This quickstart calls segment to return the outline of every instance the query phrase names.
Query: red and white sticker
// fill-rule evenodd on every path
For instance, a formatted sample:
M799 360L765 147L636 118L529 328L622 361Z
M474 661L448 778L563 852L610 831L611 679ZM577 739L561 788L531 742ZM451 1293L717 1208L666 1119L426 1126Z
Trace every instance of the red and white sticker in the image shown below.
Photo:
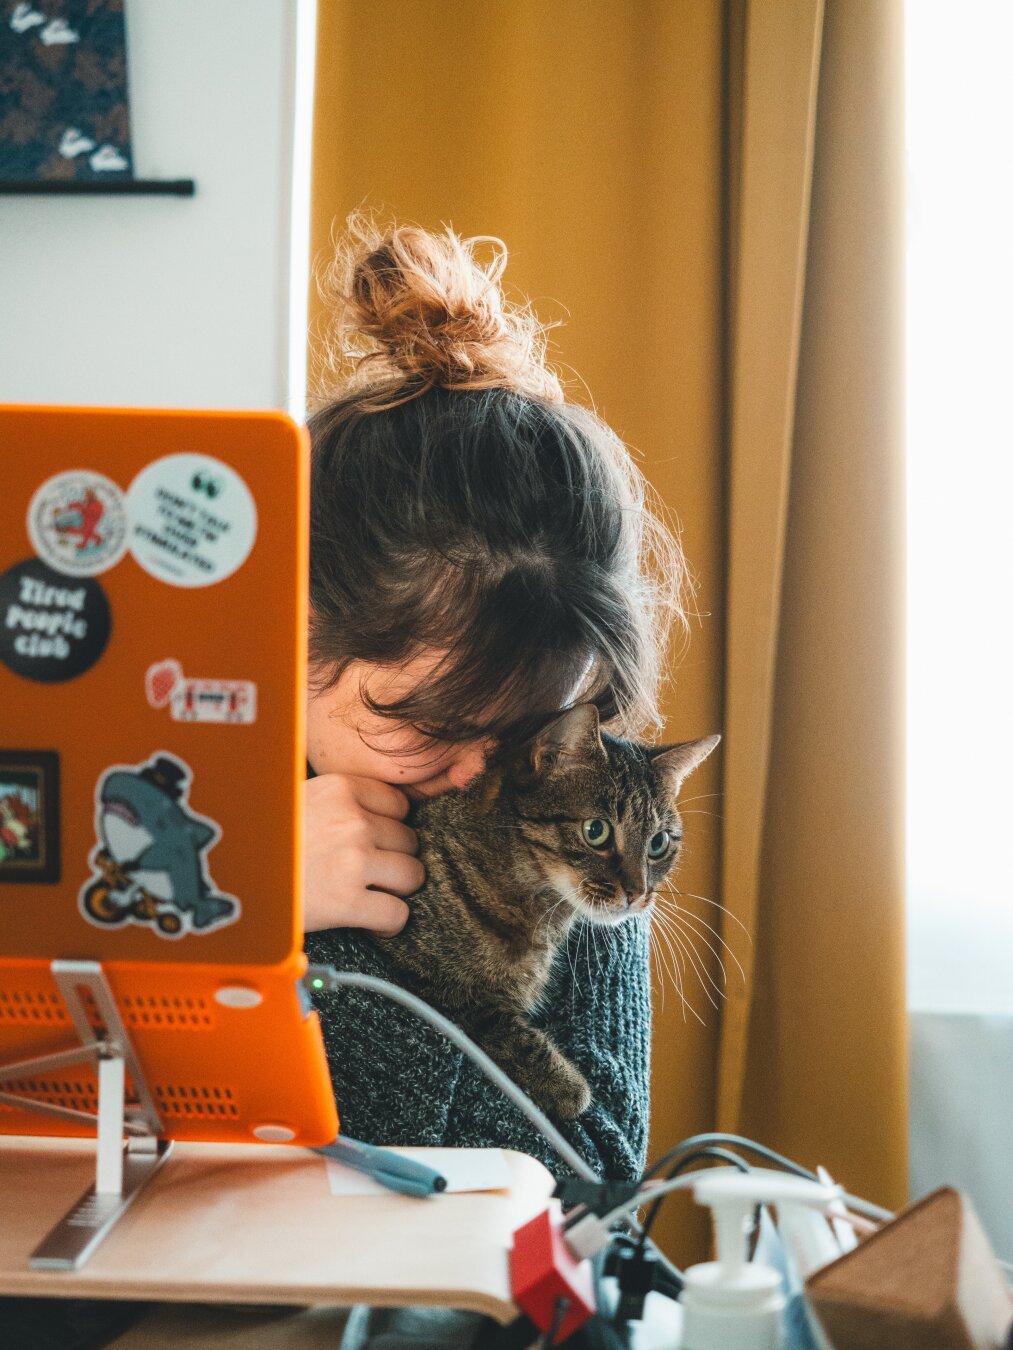
M250 681L186 676L178 660L168 659L150 665L145 675L145 691L148 703L154 708L169 708L172 719L179 722L194 722L220 724L249 724L256 721L257 685Z
M92 470L65 471L48 479L34 493L28 510L27 527L32 546L40 559L62 574L77 577L91 577L106 571L120 561L128 547L127 515L124 494L114 481Z

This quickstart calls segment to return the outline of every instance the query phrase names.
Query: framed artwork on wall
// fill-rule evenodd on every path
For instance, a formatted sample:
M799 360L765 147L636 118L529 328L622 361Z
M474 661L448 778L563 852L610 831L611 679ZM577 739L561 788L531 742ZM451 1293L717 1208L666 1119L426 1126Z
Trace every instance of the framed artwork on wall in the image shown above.
M0 0L0 182L118 180L133 178L130 133L123 0Z

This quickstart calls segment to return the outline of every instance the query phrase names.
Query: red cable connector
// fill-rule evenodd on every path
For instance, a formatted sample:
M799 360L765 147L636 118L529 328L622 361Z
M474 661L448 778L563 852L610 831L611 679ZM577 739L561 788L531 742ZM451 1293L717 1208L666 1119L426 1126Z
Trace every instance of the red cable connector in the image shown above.
M569 1301L556 1338L560 1343L597 1312L590 1263L587 1259L577 1261L567 1247L562 1236L562 1212L557 1201L514 1232L510 1260L512 1296L516 1304L540 1331L545 1332L552 1324L559 1297Z

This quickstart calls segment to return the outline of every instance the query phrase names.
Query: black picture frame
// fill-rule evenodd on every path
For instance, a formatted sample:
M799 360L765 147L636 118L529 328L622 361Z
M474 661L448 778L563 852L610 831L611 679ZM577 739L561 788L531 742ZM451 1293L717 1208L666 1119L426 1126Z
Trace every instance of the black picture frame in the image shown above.
M61 876L59 755L55 752L36 750L0 750L0 882L49 883L58 882Z
M123 0L39 0L38 4L0 0L0 81L5 115L0 124L0 180L70 181L130 181L133 176L128 93L126 41Z

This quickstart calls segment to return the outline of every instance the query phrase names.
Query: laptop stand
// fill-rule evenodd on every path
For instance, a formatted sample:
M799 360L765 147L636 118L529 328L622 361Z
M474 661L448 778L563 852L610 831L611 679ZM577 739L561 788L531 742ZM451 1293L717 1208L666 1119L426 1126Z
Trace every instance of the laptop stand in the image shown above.
M36 1270L68 1270L80 1268L170 1154L173 1142L163 1137L165 1131L100 962L55 960L50 967L81 1044L71 1049L0 1065L0 1102L83 1124L97 1125L96 1180L32 1253L29 1265ZM84 1061L96 1061L98 1082L98 1115L44 1102L1 1088L39 1071L53 1070ZM126 1076L128 1071L135 1101L126 1103Z

